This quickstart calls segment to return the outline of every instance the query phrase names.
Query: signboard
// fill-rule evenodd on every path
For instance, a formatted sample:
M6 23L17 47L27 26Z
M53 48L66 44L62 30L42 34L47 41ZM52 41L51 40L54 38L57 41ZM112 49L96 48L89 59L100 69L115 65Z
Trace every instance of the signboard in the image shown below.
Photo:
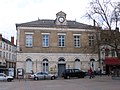
M18 68L17 71L17 75L19 76L23 76L23 69L22 68Z

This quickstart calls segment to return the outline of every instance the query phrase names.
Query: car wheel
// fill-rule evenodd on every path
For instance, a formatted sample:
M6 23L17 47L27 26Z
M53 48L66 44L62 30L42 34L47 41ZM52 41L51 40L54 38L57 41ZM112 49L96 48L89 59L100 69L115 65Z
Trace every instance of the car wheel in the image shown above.
M34 80L38 80L38 77L34 77Z
M51 80L54 80L55 78L55 76L53 76L52 75Z
M70 76L67 76L67 79L70 79Z
M11 82L11 79L7 79L8 82Z

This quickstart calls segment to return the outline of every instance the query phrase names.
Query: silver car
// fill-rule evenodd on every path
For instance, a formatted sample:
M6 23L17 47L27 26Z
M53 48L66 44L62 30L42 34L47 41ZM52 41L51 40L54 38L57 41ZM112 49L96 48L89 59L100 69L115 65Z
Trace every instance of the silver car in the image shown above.
M29 76L31 77L28 77L35 80L44 79L49 79L53 80L57 78L57 75L53 74L49 74L45 72L39 72L35 73Z
M12 76L7 76L6 74L2 73L0 73L0 81L6 81L10 82L14 79L13 78Z

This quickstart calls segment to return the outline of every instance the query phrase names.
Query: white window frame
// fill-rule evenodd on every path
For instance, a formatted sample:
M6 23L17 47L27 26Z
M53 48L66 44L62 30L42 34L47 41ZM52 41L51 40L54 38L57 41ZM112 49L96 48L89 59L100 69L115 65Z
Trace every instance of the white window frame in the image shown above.
M81 46L80 44L81 42L80 41L80 35L82 34L73 34L74 38L74 47L80 47ZM79 38L77 38L78 36ZM75 37L76 37L76 38L75 39Z
M42 47L49 47L49 33L42 33Z
M58 35L58 46L61 47L65 47L65 35Z
M26 34L26 47L33 47L33 35L31 34Z
M89 46L94 46L94 38L95 38L93 34L89 34L88 36L89 42Z

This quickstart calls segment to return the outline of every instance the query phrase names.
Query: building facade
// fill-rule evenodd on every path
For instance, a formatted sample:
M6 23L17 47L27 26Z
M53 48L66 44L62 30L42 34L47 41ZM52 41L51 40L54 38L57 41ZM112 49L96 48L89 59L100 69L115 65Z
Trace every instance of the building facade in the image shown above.
M107 74L111 74L112 73L114 69L120 69L120 62L119 57L120 53L120 34L119 29L115 30L110 30L112 31L108 30L101 30L101 33L100 38L101 36L100 45L100 54L101 64L102 64L101 66L103 70L103 72ZM119 55L117 55L118 53Z
M8 40L2 37L2 34L0 34L0 73L5 73L9 75L15 76L16 64L16 58L17 60L16 55L16 50L17 48L15 44L14 43L14 37L11 37L11 41Z
M17 52L18 50L17 57L17 61L16 65L17 69L21 69L24 71L24 75L26 74L30 74L31 72L31 70L35 72L42 71L52 73L57 73L59 77L65 68L75 68L86 71L91 67L93 70L97 70L98 66L98 58L96 40L96 30L94 26L92 26L84 24L74 21L68 20L66 18L66 14L63 12L61 11L56 14L56 18L55 20L43 19L39 19L35 21L28 22L26 23L16 24L17 36Z

